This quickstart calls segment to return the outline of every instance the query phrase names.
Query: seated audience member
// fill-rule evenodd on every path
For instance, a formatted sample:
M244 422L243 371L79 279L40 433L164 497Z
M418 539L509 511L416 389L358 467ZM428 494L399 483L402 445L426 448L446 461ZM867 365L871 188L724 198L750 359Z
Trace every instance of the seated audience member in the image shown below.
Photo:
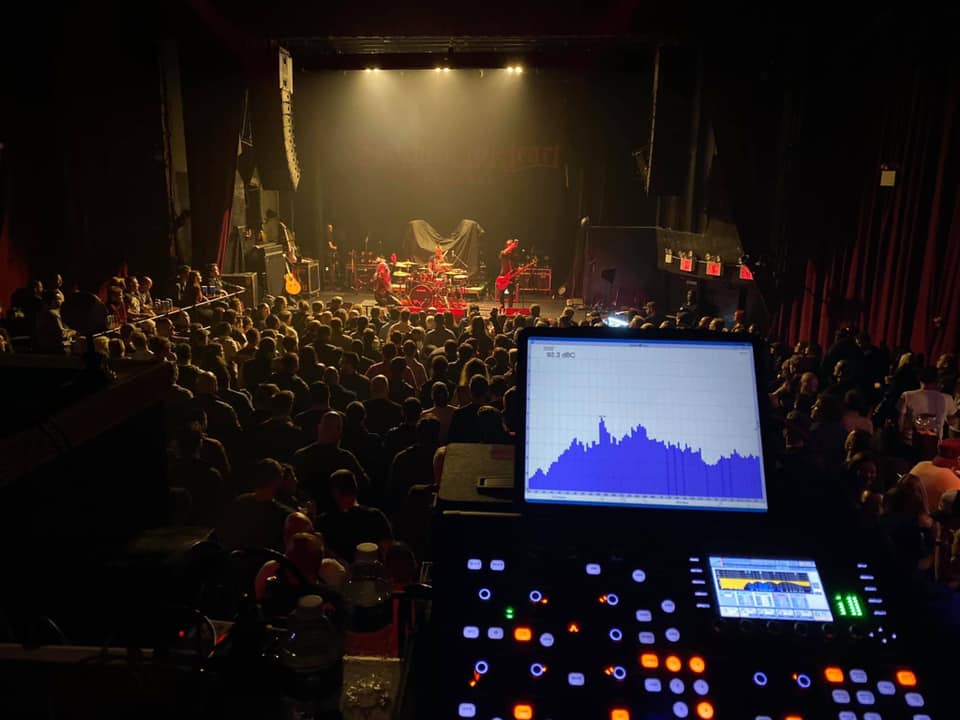
M310 389L310 395L311 403L310 408L296 415L294 422L302 428L304 439L303 446L315 442L317 435L317 429L323 417L332 410L330 403L330 392L328 386L322 381L318 381L311 384Z
M224 361L212 362L209 370L217 377L218 389L218 397L233 408L241 425L246 425L247 420L254 411L250 397L247 393L234 389L234 381Z
M299 375L299 359L296 354L289 352L280 357L277 363L277 369L270 378L270 382L274 383L282 390L290 390L294 396L294 411L298 413L307 410L311 404L309 387Z
M263 547L283 551L282 540L283 529L287 516L296 511L280 503L276 498L282 483L282 467L276 460L264 459L257 462L253 468L254 491L240 495L228 505L217 531L218 542L227 550L252 547Z
M449 386L444 381L437 381L432 384L431 393L432 405L422 412L422 417L434 417L439 423L439 444L446 444L454 410L449 404Z
M35 352L47 354L63 354L67 352L67 342L75 333L65 325L61 317L60 310L64 300L63 294L57 289L44 291L43 296L43 307L36 313L33 344Z
M201 459L202 432L196 429L188 429L180 432L177 441L177 455L171 462L168 468L168 475L171 487L179 487L185 489L190 495L190 510L186 521L191 524L214 527L219 522L227 496L224 480L220 472L208 463Z
M371 379L371 398L363 403L367 414L366 423L369 430L383 437L393 427L399 424L403 419L401 405L390 399L389 394L389 381L385 375L377 375Z
M257 426L271 417L271 413L269 401L280 390L277 386L271 383L261 383L253 392L253 405L254 409L252 413L243 424L244 430L248 430Z
M332 558L326 557L326 549L323 537L316 532L313 523L308 516L301 512L293 512L285 520L283 531L284 556L295 564L307 580L324 584L339 588L346 578L346 571L343 565ZM291 556L291 549L295 538L300 535L307 535L320 541L320 547L311 541L312 549L323 549L319 558L319 566L303 567ZM254 584L257 601L263 601L269 578L276 577L281 567L277 560L269 560L261 567ZM288 577L289 581L296 582L296 578Z
M336 367L327 367L324 373L324 380L328 387L330 392L330 403L333 408L340 412L344 412L348 404L357 399L356 394L342 386L340 380L340 374Z
M477 413L477 424L480 436L480 442L490 444L510 444L513 440L506 431L503 425L502 414L497 408L489 405L485 405L480 407Z
M179 375L179 384L183 387L193 392L197 377L202 370L192 363L192 350L190 345L186 343L180 343L175 346L174 351L176 355Z
M361 370L360 358L356 352L351 351L344 353L341 359L340 370L340 384L348 391L354 393L355 399L361 402L366 401L370 396L370 380L364 375L360 374Z
M381 436L369 431L366 425L366 411L362 402L354 401L347 406L344 422L344 427L341 446L353 454L370 477L378 482L382 477L385 463L388 459L383 452L383 442Z
M450 392L455 387L447 378L449 364L445 356L441 353L437 353L430 359L431 372L431 376L423 385L420 389L418 396L421 402L424 407L429 407L433 402L432 398L433 386L436 382L441 382L447 386Z
M403 504L412 485L430 483L432 479L433 457L439 444L440 422L434 417L421 417L416 424L416 442L397 454L391 464L387 486L387 506L391 512L396 512Z
M272 457L282 462L289 462L297 450L305 445L303 430L292 421L291 416L294 400L292 391L280 389L269 401L271 417L249 431L244 439L252 458L257 459Z
M219 440L231 451L241 429L236 413L231 406L218 398L218 384L214 374L203 370L197 375L193 390L194 394L193 407L203 410L206 414L208 422L208 431L209 435Z
M330 490L330 479L334 472L343 469L349 470L362 483L363 491L367 492L370 486L370 479L362 468L354 455L340 446L343 429L343 420L341 414L331 410L322 419L318 427L317 438L315 442L297 451L292 458L300 482L315 501L319 512L333 509L333 500Z
M266 382L273 372L273 366L276 350L276 341L270 337L262 337L254 357L242 366L241 376L244 388L252 391L260 384Z
M872 435L874 431L873 421L869 418L870 406L866 397L861 391L855 389L847 392L844 397L845 410L842 417L842 424L846 433L856 430L864 430Z
M395 357L390 361L387 375L390 385L390 399L396 402L401 403L408 398L415 397L416 393L415 386L404 379L409 370L405 360L401 357Z
M297 606L300 597L306 594L319 594L335 607L342 602L337 588L342 585L347 572L340 563L328 557L323 535L308 531L294 534L285 545L284 557L299 571L299 575L275 560L270 561L261 568L254 583L256 597L262 604L266 618L288 616ZM339 619L335 617L333 622L338 623Z
M218 471L225 482L229 482L231 469L227 455L223 445L220 441L207 435L208 423L206 413L201 409L193 407L187 411L187 424L191 430L200 431L202 440L199 451L199 458Z
M416 426L422 412L422 408L419 401L413 397L409 397L402 402L402 411L403 419L398 425L388 431L384 439L384 450L389 462L394 458L397 453L415 443L417 438Z
M453 412L448 438L448 442L481 442L480 428L477 417L480 408L486 404L488 397L488 380L482 375L475 375L469 380L470 403L459 408Z
M323 379L323 373L326 367L318 362L315 348L311 345L303 344L299 350L299 376L309 385Z
M393 539L392 529L385 515L379 510L361 505L358 501L358 489L356 477L348 470L339 470L329 479L334 508L320 516L317 524L334 553L340 558L349 562L353 558L356 545L365 542L372 542L385 547L386 543Z
M931 512L939 508L941 497L947 492L954 490L960 490L960 438L944 438L939 444L937 454L932 460L919 462L910 470L910 474L918 479L925 492L927 511Z

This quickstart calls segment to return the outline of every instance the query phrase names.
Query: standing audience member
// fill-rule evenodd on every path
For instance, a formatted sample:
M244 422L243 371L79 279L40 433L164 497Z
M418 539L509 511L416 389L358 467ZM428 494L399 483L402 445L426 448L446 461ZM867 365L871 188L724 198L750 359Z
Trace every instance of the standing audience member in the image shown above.
M364 494L368 491L371 484L369 478L353 454L340 446L343 430L342 416L334 411L330 411L322 419L318 428L317 441L297 451L293 457L293 464L302 485L315 501L320 512L332 509L333 499L330 490L330 478L335 471L343 469L348 470L362 483Z
M356 545L365 542L375 543L385 549L387 543L393 539L392 529L385 515L378 509L361 505L358 500L358 484L355 476L350 470L337 470L330 479L331 495L334 507L321 515L317 524L335 554L346 562L352 559Z
M253 468L254 491L240 495L227 507L223 519L217 529L217 537L221 545L228 550L257 547L267 548L279 551L283 551L283 528L287 517L295 510L281 504L276 498L282 482L282 468L278 462L269 458L258 461Z

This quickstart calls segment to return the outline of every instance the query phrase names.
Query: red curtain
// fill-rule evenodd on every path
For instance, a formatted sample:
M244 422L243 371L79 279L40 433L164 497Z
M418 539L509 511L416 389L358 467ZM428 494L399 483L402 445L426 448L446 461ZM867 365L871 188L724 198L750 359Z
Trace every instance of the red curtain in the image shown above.
M832 109L838 114L849 112L854 116L837 124L857 134L842 139L839 157L821 158L829 163L822 173L835 166L842 181L826 180L821 192L840 194L832 202L850 217L831 215L815 218L811 226L824 225L819 245L808 252L803 283L782 304L776 328L780 337L792 343L802 338L828 346L837 327L852 324L871 333L873 341L926 354L928 358L956 348L960 321L960 181L960 125L957 112L958 82L954 72L920 63L907 64L885 76L878 68L876 81L850 90L850 105ZM881 164L896 170L895 187L880 187ZM859 203L856 194L842 185L849 177L859 180ZM869 150L858 154L856 143ZM850 145L845 157L842 143Z

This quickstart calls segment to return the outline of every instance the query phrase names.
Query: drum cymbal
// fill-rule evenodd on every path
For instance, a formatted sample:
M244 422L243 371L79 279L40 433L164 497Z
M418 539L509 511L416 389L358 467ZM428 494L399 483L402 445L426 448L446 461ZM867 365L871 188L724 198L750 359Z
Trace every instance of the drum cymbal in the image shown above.
M410 276L410 272L399 271L397 271L392 274L393 278L397 278L400 279L405 278Z
M412 267L417 264L412 261L399 261L395 263L395 267L400 268L408 268Z

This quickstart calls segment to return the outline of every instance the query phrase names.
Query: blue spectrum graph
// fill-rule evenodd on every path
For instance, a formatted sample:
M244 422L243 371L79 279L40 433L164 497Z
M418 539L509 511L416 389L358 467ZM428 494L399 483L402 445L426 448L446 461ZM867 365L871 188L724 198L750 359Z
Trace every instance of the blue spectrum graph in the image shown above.
M575 438L546 471L539 469L528 479L527 486L529 490L572 492L588 490L592 493L735 499L753 500L764 497L761 458L751 455L742 456L734 450L727 456L719 456L713 464L703 460L701 450L677 446L651 439L642 425L638 425L619 440L612 438L601 417L599 423L599 441L587 445Z

